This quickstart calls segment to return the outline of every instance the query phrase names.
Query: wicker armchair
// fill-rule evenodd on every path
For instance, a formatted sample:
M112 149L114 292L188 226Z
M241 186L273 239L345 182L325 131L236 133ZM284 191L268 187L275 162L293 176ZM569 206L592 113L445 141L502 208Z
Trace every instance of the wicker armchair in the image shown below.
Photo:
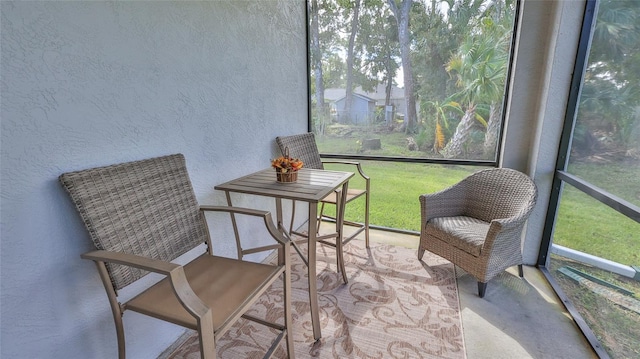
M487 282L499 273L511 266L518 265L520 277L523 276L522 265L521 236L524 225L536 202L537 190L533 181L522 173L511 169L500 168L479 171L469 176L453 186L437 193L421 195L419 199L421 204L421 228L418 258L421 259L426 249L452 262L477 279L479 296L484 298Z
M125 338L122 318L124 311L131 310L198 331L202 358L216 358L216 340L241 316L279 330L281 334L272 342L267 358L286 336L286 348L290 358L294 358L292 334L288 332L291 325L289 241L285 239L272 222L269 212L230 207L198 206L186 168L184 157L180 154L62 174L59 179L70 196L87 228L96 250L83 254L81 258L93 260L96 264L110 303L116 328L119 358L125 358ZM214 256L205 218L204 211L226 212L263 218L266 229L277 243L260 249L267 250L278 249L278 264L270 265ZM279 278L283 280L284 325L268 322L244 314L265 290ZM150 272L162 274L165 278L125 303L118 303L118 290L138 280ZM206 252L184 266L171 263L177 257L206 243Z
M357 227L356 231L348 237L343 239L343 244L347 243L364 231L366 248L369 248L369 214L370 192L370 178L363 172L360 162L351 161L322 160L319 153L313 132L296 135L277 137L276 141L282 153L288 148L290 156L300 158L304 163L304 167L315 169L324 169L324 163L330 163L345 164L354 166L359 176L363 178L365 182L365 189L348 188L345 206L354 200L364 196L365 200L365 219L364 223L360 223L344 220L343 224ZM335 220L335 218L323 214L325 205L336 205L337 194L334 192L322 200L322 204L319 213L319 217ZM293 224L293 217L291 222Z

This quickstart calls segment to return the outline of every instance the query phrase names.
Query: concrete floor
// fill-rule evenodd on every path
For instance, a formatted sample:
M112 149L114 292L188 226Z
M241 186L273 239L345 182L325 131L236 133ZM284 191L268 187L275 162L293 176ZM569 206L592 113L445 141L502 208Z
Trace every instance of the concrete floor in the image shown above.
M477 296L477 281L456 266L456 272L467 359L524 359L528 358L543 359L579 359L598 358L542 274L537 268L524 266L524 279L518 277L517 267L510 268L493 279L488 283L484 299ZM386 231L372 230L370 234L371 242L385 243L417 249L419 236L403 234ZM166 353L170 353L181 342L180 338L173 347L168 349ZM344 234L349 235L350 228L346 226ZM356 240L364 240L364 234L360 234ZM331 225L324 222L323 226Z
M477 281L472 277L456 266L465 344L468 359L492 358L490 359L551 358L557 359L566 358L598 358L538 268L524 266L524 279L518 278L517 267L511 268L499 275L488 283L484 299L477 296ZM371 230L371 241L417 248L419 240L418 236Z

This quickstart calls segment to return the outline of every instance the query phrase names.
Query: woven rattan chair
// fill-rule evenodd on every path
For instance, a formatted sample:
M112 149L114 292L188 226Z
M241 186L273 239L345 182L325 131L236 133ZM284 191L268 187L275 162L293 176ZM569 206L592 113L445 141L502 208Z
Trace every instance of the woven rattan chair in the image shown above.
M294 358L292 334L286 331L291 328L290 281L289 243L277 229L268 212L230 207L198 206L186 168L184 157L180 154L62 174L60 180L76 207L97 250L83 254L82 258L93 260L96 264L108 296L116 326L119 357L125 359L125 341L122 317L126 310L131 310L198 331L202 358L216 358L216 340L240 317L256 321L281 331L265 356L269 356L286 336L286 348L290 358ZM260 248L264 250L278 249L278 264L270 265L214 256L205 218L204 211L226 212L263 218L266 228L277 244ZM244 314L262 293L279 278L283 279L284 315L283 324L270 323ZM125 303L118 303L118 291L149 273L154 271L166 277ZM207 251L183 266L171 263L175 258L205 243Z
M364 231L366 248L369 248L369 211L370 189L370 178L363 172L360 162L348 161L322 160L319 153L313 133L305 133L303 134L277 137L276 141L283 155L288 148L289 156L301 159L304 163L304 168L320 169L324 169L324 163L345 164L355 166L359 175L365 182L365 189L357 189L348 187L345 205L346 207L352 201L361 197L365 198L365 219L364 223L360 223L344 220L343 224L354 226L358 229L349 236L343 239L343 244L347 243ZM335 220L337 218L324 214L324 209L325 205L331 205L336 206L337 198L337 193L335 192L322 199L319 214L319 219L326 219ZM295 215L295 202L292 214L291 224L293 225L293 219ZM335 244L322 242L325 244L333 245ZM339 263L338 268L342 268ZM337 256L339 261L340 256Z
M479 296L484 297L487 282L499 273L511 266L518 265L519 273L523 278L521 243L521 236L524 225L536 202L537 190L533 181L523 173L510 169L501 168L478 171L451 187L437 193L421 195L419 199L421 204L421 231L418 258L421 259L426 249L452 262L477 279Z

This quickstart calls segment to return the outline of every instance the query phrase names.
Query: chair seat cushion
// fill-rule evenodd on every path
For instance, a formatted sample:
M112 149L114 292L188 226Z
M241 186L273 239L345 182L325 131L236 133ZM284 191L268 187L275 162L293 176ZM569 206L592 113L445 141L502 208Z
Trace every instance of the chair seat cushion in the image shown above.
M489 229L490 223L475 218L464 216L457 216L453 217L439 217L431 219L427 224L426 228L427 234L435 237L459 249L478 257L480 253Z
M275 280L282 271L281 267L249 262L204 254L184 266L186 278L196 295L213 310L213 319L215 332L236 316L239 310L248 304L244 301L253 294L265 290ZM156 284L126 303L126 308L189 328L197 330L197 323L195 318L186 311L175 296L170 281L166 278ZM257 299L257 294L253 299Z

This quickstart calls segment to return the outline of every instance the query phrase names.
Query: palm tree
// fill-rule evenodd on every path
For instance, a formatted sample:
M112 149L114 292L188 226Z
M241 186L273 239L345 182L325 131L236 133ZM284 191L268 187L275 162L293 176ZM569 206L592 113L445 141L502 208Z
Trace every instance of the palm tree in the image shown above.
M434 133L433 134L434 139L433 148L434 153L438 153L445 147L445 130L448 130L449 126L450 114L455 113L465 114L459 103L453 101L449 98L442 103L438 101L428 101L424 103L423 111L427 112L428 111L435 114L434 118L435 124L433 128Z
M446 67L448 72L455 75L460 91L456 94L465 107L465 112L454 133L450 140L441 152L445 158L463 158L463 145L468 141L474 122L479 121L487 131L485 148L495 150L500 119L499 105L503 97L511 33L502 26L498 25L489 17L483 17L479 31L472 32L449 61ZM488 123L476 113L477 104L488 104L490 108L490 114Z

